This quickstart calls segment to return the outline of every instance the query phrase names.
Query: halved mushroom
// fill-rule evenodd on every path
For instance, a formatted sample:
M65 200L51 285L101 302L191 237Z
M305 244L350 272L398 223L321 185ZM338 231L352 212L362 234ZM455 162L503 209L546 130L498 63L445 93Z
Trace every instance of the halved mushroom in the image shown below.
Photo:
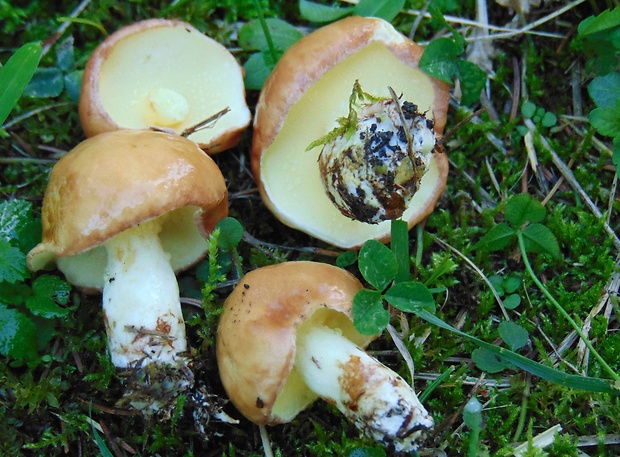
M259 99L255 116L252 152L252 169L265 205L284 223L341 248L359 248L367 239L389 240L390 224L388 220L371 224L354 219L342 213L325 191L318 158L323 148L317 147L306 150L312 143L326 135L338 126L338 119L348 116L351 93L357 81L365 92L386 100L391 99L390 87L395 92L401 104L415 105L416 116L424 116L434 135L442 133L445 124L449 98L449 86L423 73L417 65L424 49L400 34L388 22L375 18L350 17L317 30L299 41L285 53L266 82ZM445 187L448 173L448 160L444 153L432 152L424 166L424 172L401 217L412 227L430 214ZM348 175L345 169L340 175Z
M154 384L157 380L156 367L162 367L170 389L183 390L192 383L193 379L182 354L187 350L184 323L175 273L194 264L205 255L207 248L206 236L227 213L227 188L219 168L194 142L176 135L150 131L119 130L95 136L80 143L53 167L44 198L42 212L43 240L28 255L28 266L33 272L55 263L71 283L88 292L103 291L103 314L112 362L116 367L134 369L147 368ZM169 398L155 398L145 403L137 391L134 407L150 411L163 407Z
M299 261L264 267L246 274L226 300L218 328L216 347L219 371L223 385L231 401L245 417L259 425L287 423L318 397L334 405L368 436L399 451L411 451L418 447L429 429L433 427L433 421L419 401L413 389L397 374L362 350L377 336L363 335L356 330L352 321L352 302L355 295L362 287L361 283L347 271L327 264Z
M251 115L246 103L242 69L232 54L223 46L187 23L175 20L149 19L126 26L106 38L95 50L89 59L84 74L79 106L81 124L87 136L118 129L143 129L153 127L171 129L179 134L225 110L230 109L215 124L190 134L190 138L211 154L230 148L238 143L241 133L250 123Z

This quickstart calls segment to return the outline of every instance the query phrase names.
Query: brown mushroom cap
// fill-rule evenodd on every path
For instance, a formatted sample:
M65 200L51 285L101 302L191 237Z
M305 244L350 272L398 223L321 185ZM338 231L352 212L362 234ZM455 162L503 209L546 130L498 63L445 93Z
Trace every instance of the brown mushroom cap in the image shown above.
M352 324L352 299L363 286L356 278L345 270L326 264L304 261L298 261L263 267L246 274L226 301L218 327L217 340L217 358L221 380L231 401L244 416L258 425L289 422L316 397L305 385L293 367L296 350L296 335L300 326L317 324L339 329L350 340L362 348L376 337L359 334Z
M149 19L126 26L107 37L95 50L89 59L84 73L79 105L80 120L85 133L89 137L104 132L123 128L134 129L143 129L155 126L171 128L178 133L211 117L226 107L231 111L219 119L213 127L200 130L189 137L210 154L222 151L237 144L241 134L251 122L251 115L246 103L242 69L232 54L221 44L205 35L187 23L175 20ZM159 125L151 119L148 98L150 92L160 88L174 90L188 102L189 112L181 122L170 125Z
M368 239L389 240L390 232L389 220L374 226L346 218L331 204L322 187L317 160L321 147L306 151L307 146L336 127L336 119L347 115L349 98L354 82L358 79L364 91L376 95L390 97L388 85L434 120L436 132L441 133L445 125L449 99L449 86L423 73L418 67L423 48L405 37L384 20L373 18L350 17L319 29L299 41L285 53L266 82L259 99L255 115L252 151L252 169L262 197L267 207L284 223L337 246L345 248L359 247ZM419 190L411 202L403 217L411 227L430 214L445 188L448 172L448 161L445 154L435 153Z
M171 266L176 271L186 268L201 258L206 250L207 244L204 235L212 230L217 222L228 214L226 183L218 167L194 142L179 136L154 131L119 130L101 134L84 141L57 162L52 171L44 197L42 212L43 240L28 255L28 267L35 272L55 260L73 284L86 289L102 289L106 257L103 245L109 238L144 221L161 217L163 225L160 237L164 250L171 255Z

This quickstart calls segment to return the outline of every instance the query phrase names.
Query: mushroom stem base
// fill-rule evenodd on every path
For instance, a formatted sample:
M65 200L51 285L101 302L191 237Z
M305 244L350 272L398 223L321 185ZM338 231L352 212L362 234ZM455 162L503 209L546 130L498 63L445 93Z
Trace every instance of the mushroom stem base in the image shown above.
M325 327L307 327L298 333L295 367L311 390L326 401L333 404L365 433L377 441L387 445L392 444L397 451L411 451L417 449L429 429L433 427L433 421L418 399L413 389L397 374L366 353L335 330Z
M171 418L177 406L177 399L180 394L190 391L194 384L194 376L185 358L178 358L174 364L154 363L143 363L135 366L126 371L127 381L123 398L118 402L117 407L131 407L141 412L144 416L149 417L156 414L159 419L166 420Z
M169 363L174 365L179 353L186 351L185 326L180 303L178 285L167 254L162 248L158 235L161 228L161 220L154 219L128 229L107 241L105 245L107 253L107 265L103 293L103 311L108 339L108 345L113 363L116 367L125 368L144 363Z

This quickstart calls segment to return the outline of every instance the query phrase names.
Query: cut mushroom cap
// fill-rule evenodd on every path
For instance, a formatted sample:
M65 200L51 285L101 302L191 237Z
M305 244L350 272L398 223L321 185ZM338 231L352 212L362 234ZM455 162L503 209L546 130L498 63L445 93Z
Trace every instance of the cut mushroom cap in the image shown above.
M143 129L153 127L171 129L179 133L202 122L228 107L230 111L209 128L200 129L188 137L210 154L219 152L237 144L241 134L250 123L251 115L246 103L242 69L232 54L223 46L185 22L161 19L149 19L126 26L106 38L95 50L89 59L84 74L79 106L81 124L87 136L118 129Z
M357 427L376 440L402 450L416 449L433 422L419 402L415 393L402 378L362 350L376 337L360 334L352 323L352 300L362 286L354 276L342 269L326 264L302 261L284 263L255 270L244 276L226 301L217 334L217 356L220 375L229 398L244 416L258 425L289 422L319 396L339 408Z
M53 168L45 194L42 211L43 239L28 255L28 266L34 272L54 262L71 283L87 291L103 290L103 311L112 363L119 368L139 368L153 364L178 366L180 389L192 382L181 353L186 351L185 329L175 272L188 267L203 257L207 249L207 242L204 237L227 212L227 191L224 179L217 165L194 142L176 135L152 131L118 130L93 137L82 142L59 161ZM160 404L155 401L146 407L157 410ZM170 372L163 383L173 384ZM149 371L152 380L158 376Z
M350 17L322 28L303 38L285 53L266 82L260 96L255 115L252 151L252 169L265 205L284 223L341 248L359 248L367 239L390 240L390 221L372 225L345 217L331 202L323 188L318 160L321 148L306 149L311 143L327 134L337 125L336 121L349 113L349 98L356 80L369 94L390 98L389 86L405 101L411 102L434 123L434 132L441 133L445 125L449 99L449 85L422 73L418 64L424 49L400 34L388 22L375 18ZM429 215L445 188L448 172L448 160L444 153L434 152L418 188L403 215L410 228Z

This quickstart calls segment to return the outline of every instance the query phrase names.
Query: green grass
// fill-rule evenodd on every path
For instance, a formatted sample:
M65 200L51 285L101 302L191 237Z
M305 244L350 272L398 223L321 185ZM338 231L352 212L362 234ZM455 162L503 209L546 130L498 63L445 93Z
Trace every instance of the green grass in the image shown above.
M584 2L534 29L558 35L553 37L518 33L509 39L491 39L494 76L489 82L488 110L462 125L444 144L452 166L447 189L423 228L410 231L407 248L412 276L432 292L436 313L417 309L388 317L413 357L418 392L431 387L424 402L438 424L421 456L439 448L449 455L510 456L514 442L524 443L559 423L563 429L550 446L523 455L559 455L619 456L620 397L612 391L587 391L544 379L498 355L480 353L480 341L513 351L521 357L569 375L585 375L584 382L615 379L620 371L620 305L618 301L618 242L620 201L616 192L617 175L612 158L614 135L598 133L586 117L596 106L586 87L599 74L577 38L577 27L587 16L617 6L616 0ZM39 216L47 176L56 159L84 139L71 90L65 86L56 97L20 97L0 134L0 255L0 327L0 455L227 456L264 456L258 428L241 417L230 403L223 410L241 422L232 425L212 419L199 430L193 417L209 410L193 397L180 398L179 414L169 421L149 421L116 405L123 392L124 377L109 363L99 297L68 291L58 271L30 275L19 261L40 238ZM218 377L213 337L220 308L238 271L292 259L336 263L338 250L281 224L262 204L248 170L251 128L236 148L215 157L230 187L230 213L249 235L242 238L234 222L222 227L208 260L179 276L182 295L200 302L205 293L204 308L184 304L197 384L216 405L227 399ZM59 67L59 49L66 38L72 36L73 63L65 73L83 70L89 55L107 33L143 18L166 17L188 21L229 48L243 65L257 49L242 48L236 39L236 30L261 16L283 20L303 33L316 26L299 15L298 2L257 0L188 2L114 1L90 2L41 58L39 68ZM289 424L267 428L274 456L378 456L394 454L363 436L331 406L318 401ZM57 18L71 16L75 3L36 0L16 6L0 0L0 62L4 63L23 44L50 40L61 25ZM526 233L525 221L542 224L557 243L551 254L514 240L481 248L480 240L501 223ZM370 346L380 359L409 379L408 367L387 333ZM505 211L513 197L526 191L545 208L544 217L516 218ZM414 39L425 43L441 32L446 39L456 38L437 17L421 20ZM446 16L475 19L475 2L435 1ZM552 13L565 2L553 2L517 19L517 29ZM516 13L488 1L489 24L505 25ZM464 108L455 103L449 110L447 130L480 107L476 102ZM497 293L504 302L511 293L519 297L516 306L503 309L484 278L507 287ZM579 342L565 313L588 335L599 360ZM475 416L463 416L463 409L473 397L482 404L480 430ZM416 16L401 12L391 22L407 35ZM505 334L507 318L528 333L527 343L519 346L519 336ZM376 278L363 276L365 265L340 257L349 270L373 284ZM404 248L401 238L394 251L401 281ZM568 164L581 188L576 190L557 163ZM467 39L475 29L464 29L458 20L449 24ZM536 176L527 157L535 151L540 171ZM405 9L422 9L426 1L405 1ZM254 110L259 90L247 92L248 103ZM16 228L6 222L12 211L20 212ZM524 137L531 127L533 149L528 150ZM349 2L323 2L326 6L349 7ZM9 334L6 322L14 322L18 330ZM247 33L260 33L255 21ZM8 259L15 259L17 267L8 269ZM532 107L541 109L537 119Z

